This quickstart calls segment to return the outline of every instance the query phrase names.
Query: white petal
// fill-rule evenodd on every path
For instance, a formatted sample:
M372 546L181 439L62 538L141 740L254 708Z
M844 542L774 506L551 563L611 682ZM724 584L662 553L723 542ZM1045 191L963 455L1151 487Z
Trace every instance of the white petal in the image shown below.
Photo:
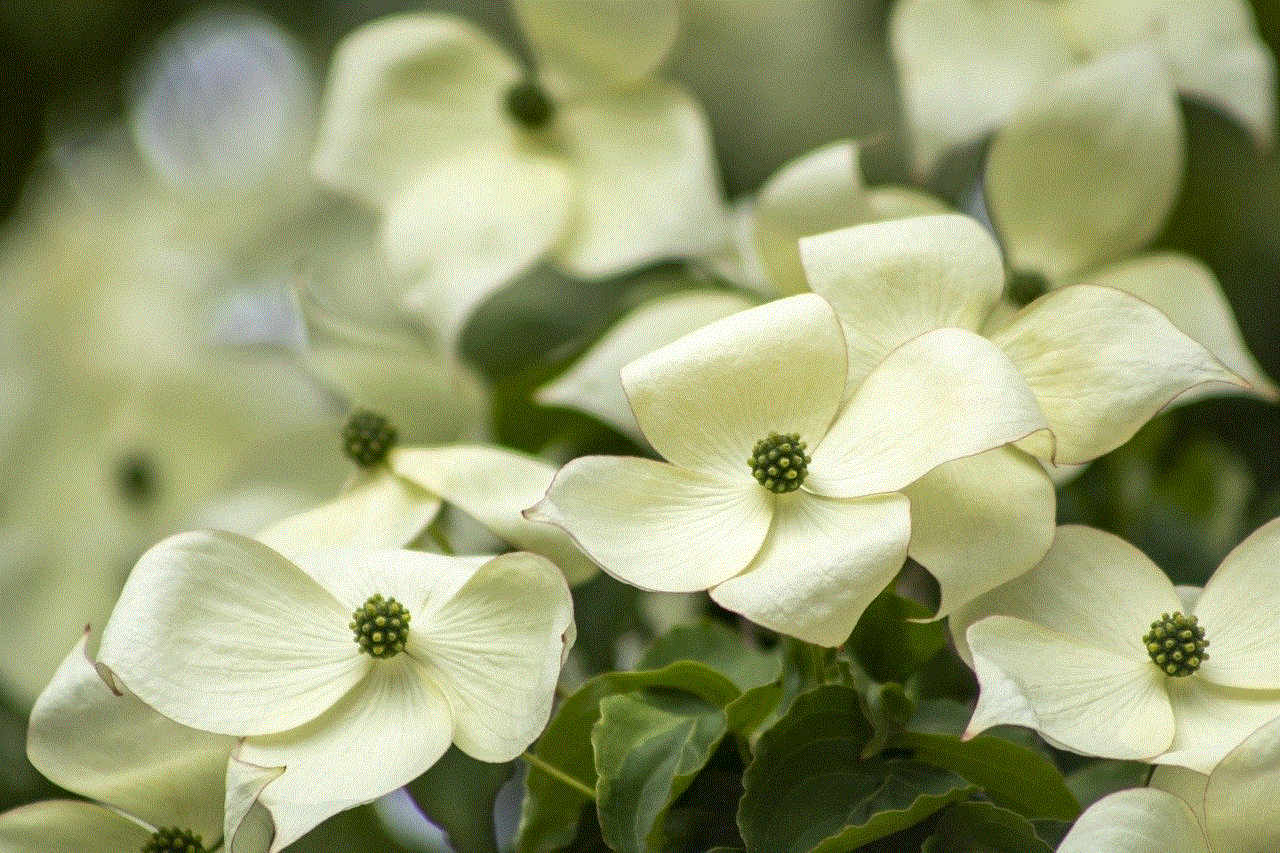
M953 612L949 621L961 658L970 659L964 636L969 625L996 613L1016 617L1056 630L1083 643L1090 643L1153 666L1141 639L1154 619L1180 609L1179 599L1167 577L1142 552L1113 534L1081 526L1069 525L1058 527L1053 543L1042 561L1028 572Z
M1072 57L1059 32L1050 5L1024 0L947 0L905 0L895 6L890 24L890 41L902 81L906 113L913 132L914 158L917 174L928 174L946 149L975 138L1003 122L1008 114L1040 83L1050 79L1071 65Z
M176 721L212 732L239 735L284 731L315 718L357 682L365 668L348 626L350 612L293 564L262 544L231 534L208 531L180 534L163 541L144 554L135 567L104 630L98 656L140 699Z
M1133 0L1121 4L1106 0L1068 0L1057 5L1057 13L1070 41L1084 51L1100 52L1140 41L1154 41L1172 65L1172 76L1180 90L1222 107L1248 126L1259 145L1268 145L1274 130L1275 67L1273 57L1255 29L1248 5L1240 0Z
M156 826L184 826L212 842L222 831L225 766L236 739L223 735L213 735L176 724L149 707L131 693L115 694L86 655L87 634L66 658L32 709L27 741L27 757L42 774L64 788L113 806Z
M1047 456L1052 444L1034 397L1008 358L994 344L971 332L944 327L914 338L892 352L865 378L826 436L814 449L806 487L820 494L850 496L897 491L942 463L1030 437Z
M859 499L830 499L799 491L778 497L776 520L759 554L745 572L714 587L710 594L718 604L770 629L819 645L834 647L846 641L868 604L888 585L903 564L911 531L909 505L901 494Z
M257 801L269 811L276 831L270 850L280 850L332 815L358 804L368 802L413 780L438 760L450 746L451 714L447 702L422 665L407 656L399 657L375 663L363 680L323 715L301 727L275 735L250 738L243 743L237 760L228 765L228 788L238 788L244 776L252 781L261 775L259 768L285 768L284 772L261 788ZM239 827L242 815L228 813L228 826ZM240 808L253 805L253 801L237 803Z
M911 504L911 542L908 554L927 568L939 583L941 595L937 616L945 616L960 606L1029 570L1042 559L1054 538L1056 503L1054 486L1037 460L1011 447L1002 447L940 465L903 489Z
M509 761L524 751L541 732L550 715L555 686L574 633L572 602L563 577L553 565L536 555L518 552L497 557L482 565L464 586L439 606L411 624L411 653L447 698L452 711L453 741L462 751L482 761Z
M88 850L104 853L137 853L153 833L134 821L96 803L67 800L51 800L26 805L0 814L0 850L4 853L83 853ZM210 836L204 836L204 841L211 841Z
M706 118L692 97L673 84L655 82L626 91L580 98L565 104L555 117L557 138L575 180L577 212L564 241L556 251L556 262L566 271L581 278L598 278L656 260L702 255L727 238L727 220Z
M390 202L410 183L442 160L483 142L505 137L510 122L503 111L502 92L520 78L519 68L488 37L461 19L442 15L404 15L375 22L353 33L340 46L334 58L327 89L323 120L312 167L321 181L378 208Z
M850 357L850 387L861 380L887 353L914 337L944 326L976 331L998 301L1004 286L1004 265L998 246L977 221L962 215L952 214L866 224L805 238L800 243L800 252L811 287L831 303L845 328Z
M441 503L440 499L411 482L394 474L384 466L380 466L369 475L359 478L336 499L313 509L284 519L254 537L284 556L294 559L309 550L348 547L391 548L407 546L428 526L438 513Z
M1178 765L1160 764L1154 766L1148 783L1149 787L1165 791L1177 797L1189 806L1200 826L1205 827L1204 800L1209 778L1208 776Z
M751 307L754 303L738 295L722 291L682 291L650 301L623 317L581 358L565 374L536 391L535 400L542 405L558 405L585 411L641 444L645 443L621 384L620 371L623 366L715 321Z
M1159 59L1147 49L1110 54L1066 73L1032 97L1016 112L995 136L988 155L985 182L987 207L1014 270L1035 270L1057 281L1117 258L1152 239L1169 212L1181 184L1184 150L1182 122L1171 84Z
M583 582L596 574L598 567L578 549L562 529L546 523L527 521L522 512L543 498L558 469L540 460L500 448L479 446L455 446L436 448L411 448L393 451L388 462L398 476L421 486L466 513L515 548L544 556L559 567L571 584Z
M676 36L679 17L677 4L668 0L637 2L633 0L592 0L585 2L564 3L557 0L515 0L513 7L526 36L537 55L541 77L554 92L565 94L615 87L622 88L641 81L653 73L666 56Z
M400 549L373 550L361 548L308 551L298 558L298 567L337 600L350 621L351 613L375 594L396 599L409 610L411 619L418 619L420 615L455 593L489 557L457 557L429 552ZM351 641L349 630L346 638Z
M530 520L555 524L567 531L578 545L607 572L632 585L651 590L686 592L704 590L742 571L761 549L773 515L772 495L753 480L742 483L725 483L658 462L636 458L587 456L573 460L558 473L544 500L525 513Z
M1206 830L1213 849L1243 853L1270 853L1280 848L1280 825L1275 816L1275 792L1280 789L1280 718L1264 725L1228 754L1211 772L1205 794Z
M1166 678L1167 691L1172 704L1176 727L1176 736L1168 751L1152 760L1158 763L1176 764L1207 774L1229 753L1261 726L1280 717L1280 691L1255 691L1220 686L1193 675L1182 678Z
M1174 718L1164 686L1165 676L1148 660L1140 661L1078 640L1054 630L1006 616L991 616L969 627L967 637L980 687L979 701L966 733L971 736L1000 723L1028 724L1066 748L1086 755L1122 759L1148 759L1166 750L1174 737ZM1022 713L1010 714L1010 709L1022 709Z
M1243 387L1244 383L1200 345L1175 328L1162 313L1136 298L1109 288L1075 285L1046 294L1023 309L1005 328L991 335L991 339L1005 350L1030 385L1057 438L1055 463L1064 464L1086 462L1120 445L1179 394L1205 382L1224 382Z
M1162 253L1142 257L1104 269L1080 282L1114 288L1132 294L1156 307L1169 318L1176 328L1204 346L1228 367L1251 384L1255 392L1273 401L1280 393L1261 369L1245 345L1230 305L1212 272L1202 263L1188 256L1171 253ZM1218 389L1209 384L1178 396L1180 403ZM1221 390L1239 392L1240 387L1233 385Z
M1187 804L1177 797L1160 790L1137 788L1113 793L1094 803L1081 815L1057 849L1059 853L1210 853L1202 829Z
M1262 526L1231 551L1205 586L1194 608L1210 642L1209 656L1198 671L1200 677L1220 685L1271 690L1280 689L1280 675L1276 663L1280 647L1280 590L1276 583L1276 567L1280 559L1280 518Z
M453 341L476 304L545 256L569 228L573 190L563 164L542 154L516 146L476 147L434 164L432 169L405 187L384 212L383 246L393 270L412 282L402 299L407 307Z
M653 447L674 464L691 470L714 471L719 477L752 481L748 462L757 441L771 433L798 433L812 448L830 426L845 389L846 358L840 325L828 304L815 294L803 294L752 308L707 326L623 367L621 380L641 429Z
M882 221L921 216L937 215L952 212L950 207L943 201L927 193L910 187L900 186L877 186L867 190L865 201L867 221Z

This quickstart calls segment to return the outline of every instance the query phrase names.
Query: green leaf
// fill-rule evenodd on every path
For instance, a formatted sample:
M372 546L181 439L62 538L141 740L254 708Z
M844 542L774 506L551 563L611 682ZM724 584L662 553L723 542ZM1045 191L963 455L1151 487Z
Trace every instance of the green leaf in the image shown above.
M726 676L744 692L756 686L777 682L781 676L783 657L780 649L762 651L748 646L741 635L721 623L705 621L697 625L680 626L654 641L638 665L642 669L656 669L679 660L692 660L702 663Z
M322 823L288 846L289 853L327 853L334 850L341 850L345 853L410 853L410 848L396 842L388 833L372 806L364 805L340 812Z
M740 695L738 688L723 675L699 663L682 660L658 670L606 673L592 679L562 703L539 739L533 751L536 756L589 788L595 789L597 775L590 736L593 728L600 715L600 701L607 696L650 688L662 688L692 695L716 707L725 707ZM582 793L534 767L530 767L527 777L520 826L515 840L518 853L547 853L565 846L574 838L581 808L589 801Z
M926 619L932 616L928 609L917 603L901 597L886 589L869 605L851 635L848 648L862 667L875 681L901 683L946 646L946 628L941 621L921 623L908 621L912 619Z
M665 811L704 766L727 731L727 713L722 709L699 703L701 707L690 707L689 703L664 703L644 699L636 692L606 697L600 704L601 716L592 731L591 741L594 748L597 774L597 807L603 839L618 853L644 853L657 848Z
M965 742L956 736L903 730L890 739L890 747L911 750L912 758L954 772L982 788L995 803L1031 819L1073 820L1079 813L1079 806L1056 766L1031 749L991 735L981 735Z
M740 735L749 736L762 726L782 701L783 693L782 686L775 684L764 684L748 690L727 705L728 725L730 730Z
M864 748L863 755L868 756L881 752L888 744L891 737L901 731L907 724L915 713L915 704L906 694L901 685L891 683L883 685L871 685L867 699L867 712L874 731L873 737Z
M1020 815L989 803L976 801L955 804L946 810L941 816L934 834L923 844L922 853L1052 853L1052 848L1038 837L1032 823Z
M1109 794L1127 788L1146 786L1153 767L1142 762L1133 761L1099 760L1090 763L1068 775L1065 780L1067 786L1083 809Z
M944 769L916 762L881 758L862 759L862 754L874 733L862 710L859 691L842 685L831 685L800 695L779 722L760 736L753 761L744 775L745 792L739 806L738 821L748 853L835 853L850 850L913 825L950 803L966 797L973 788L966 780Z
M430 820L447 833L452 848L459 853L497 853L498 847L494 836L493 807L498 791L514 772L517 766L514 762L494 764L478 761L452 746L439 761L406 787L419 807Z

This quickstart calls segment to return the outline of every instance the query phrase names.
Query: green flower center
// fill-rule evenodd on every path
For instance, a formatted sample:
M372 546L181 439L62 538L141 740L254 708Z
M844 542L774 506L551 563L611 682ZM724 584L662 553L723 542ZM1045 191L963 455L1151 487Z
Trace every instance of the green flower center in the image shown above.
M201 837L194 834L191 830L173 827L159 829L150 836L140 849L142 853L206 853Z
M398 433L384 416L365 410L356 410L350 416L342 431L344 452L354 462L361 467L371 467L383 461L397 441Z
M555 114L555 105L546 91L534 81L526 80L518 83L508 90L505 97L505 106L509 114L526 129L535 130L543 128Z
M781 434L771 431L768 436L758 441L748 461L753 475L762 486L771 491L780 494L794 491L803 485L811 458L803 452L807 446L800 438L799 433Z
M149 502L157 493L159 477L154 460L143 451L132 451L121 457L115 464L113 474L116 489L131 505L140 506Z
M393 657L404 649L408 637L409 611L394 598L385 598L379 593L368 598L363 606L354 611L349 625L361 650L376 658L384 659Z
M1210 642L1206 640L1204 628L1198 625L1196 615L1185 616L1179 611L1171 615L1166 613L1151 624L1151 630L1143 636L1142 640L1154 663L1170 677L1184 677L1193 674L1209 656L1205 651Z
M1006 289L1007 297L1011 303L1020 308L1025 306L1049 291L1049 284L1044 275L1034 271L1013 271Z

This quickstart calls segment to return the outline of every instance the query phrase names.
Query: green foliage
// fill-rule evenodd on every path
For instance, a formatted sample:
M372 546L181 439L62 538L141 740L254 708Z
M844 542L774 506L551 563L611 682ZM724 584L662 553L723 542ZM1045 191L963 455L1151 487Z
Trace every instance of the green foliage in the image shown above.
M783 657L780 650L761 651L747 646L740 635L723 624L705 621L697 625L682 626L655 640L641 660L639 669L657 669L679 660L690 660L700 662L726 676L744 691L757 686L777 682L782 673Z
M921 853L1051 853L1052 848L1038 837L1032 823L1020 815L987 802L965 802L953 805L942 813L934 833L923 845Z
M498 846L494 836L493 807L498 791L516 770L515 762L496 764L478 761L452 746L439 761L406 787L423 813L447 834L452 848L458 853L497 853Z
M867 608L850 638L848 646L855 659L872 678L880 682L902 682L946 646L946 630L942 622L913 622L908 620L929 618L933 615L927 608L893 593L891 589L886 589Z

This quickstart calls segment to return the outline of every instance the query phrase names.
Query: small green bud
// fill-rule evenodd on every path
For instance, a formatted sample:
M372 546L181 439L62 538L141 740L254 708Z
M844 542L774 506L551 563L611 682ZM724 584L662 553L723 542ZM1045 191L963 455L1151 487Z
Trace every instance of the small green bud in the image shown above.
M1151 630L1141 638L1152 660L1163 672L1172 677L1184 677L1193 674L1209 656L1205 651L1209 644L1203 627L1199 626L1196 615L1185 616L1179 611L1171 615L1166 613L1151 624Z
M771 431L768 436L759 440L754 447L751 457L747 461L756 480L769 491L780 494L790 492L800 488L807 475L807 467L812 458L803 452L808 445L800 440L799 433L783 434Z
M1025 306L1049 291L1049 285L1047 279L1040 273L1033 271L1015 271L1010 274L1009 282L1006 288L1006 296L1011 303L1020 308Z
M382 463L397 441L398 433L384 416L365 410L356 410L350 416L342 431L343 445L345 454L360 467L367 468Z
M404 649L409 633L410 612L394 598L385 598L379 593L368 598L363 606L354 611L348 627L353 631L354 639L360 646L361 650L376 658L383 659L393 657Z
M206 853L201 836L194 834L191 830L174 827L157 829L140 848L141 853Z
M520 124L530 130L537 130L545 126L555 114L555 105L546 90L533 81L525 79L507 91L505 98L505 105L508 113Z

